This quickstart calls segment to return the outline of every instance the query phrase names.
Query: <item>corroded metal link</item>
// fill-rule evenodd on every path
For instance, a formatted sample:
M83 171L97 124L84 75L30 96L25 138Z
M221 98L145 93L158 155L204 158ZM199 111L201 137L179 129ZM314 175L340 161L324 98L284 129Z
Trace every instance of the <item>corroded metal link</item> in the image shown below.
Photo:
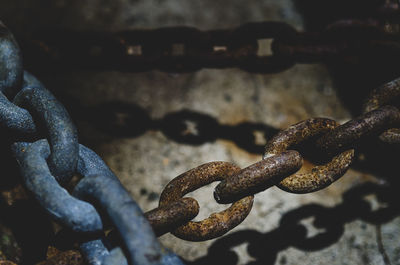
M376 109L383 105L385 105L389 104L395 100L400 96L400 78L395 79L395 80L388 82L381 86L371 92L363 107L363 112L366 113Z
M358 21L347 20L338 31L338 25L317 33L300 33L286 23L269 21L265 22L247 23L236 28L202 31L192 27L171 27L148 30L139 29L114 33L89 31L85 32L57 31L45 32L36 35L33 39L26 42L24 47L28 52L26 57L33 65L37 69L35 62L40 61L40 67L47 66L64 68L77 67L76 61L80 61L79 67L93 69L129 71L147 71L155 69L170 72L189 72L198 70L202 68L220 68L237 67L245 71L270 73L284 70L299 62L310 62L343 59L350 55L369 56L359 53L361 43L364 50L375 49L377 40L382 50L386 47L392 47L398 50L398 40L383 31L379 23L372 24L367 27L360 27ZM272 55L267 51L259 52L259 41L265 39L272 39L271 49Z
M395 106L384 106L364 114L336 128L332 131L324 135L316 141L317 146L326 153L334 154L343 150L351 148L363 140L370 136L377 135L390 128L399 124L400 120L400 112Z
M75 32L68 31L46 32L36 35L35 39L27 42L26 49L31 50L29 59L33 61L41 61L43 65L49 64L64 67L71 65L76 65L76 60L80 61L80 66L85 68L117 69L123 71L147 71L153 69L171 72L186 72L198 70L205 67L214 68L238 67L244 70L254 72L273 72L282 71L295 63L284 56L258 56L258 39L267 38L274 38L292 39L297 33L295 29L287 24L280 22L260 22L258 23L248 23L234 29L203 31L190 27L169 27L150 30L133 30L114 33L106 32Z
M240 172L222 181L215 187L214 196L218 203L231 203L244 197L258 193L265 190L279 182L283 179L294 173L302 167L302 158L298 152L290 150L271 157L267 158L241 170Z
M318 135L326 133L338 126L337 122L333 120L324 118L312 118L300 122L293 125L282 131L277 134L267 143L263 157L264 160L269 157L280 153L288 149L292 146L299 144L305 140Z
M398 78L392 81L391 81L372 91L369 96L363 107L363 112L366 113L376 109L383 105L398 102L400 94L400 78ZM382 133L379 137L381 140L387 143L400 143L400 129L393 128L386 131Z
M354 150L352 149L344 152L336 156L330 161L324 165L312 167L311 172L305 173L297 173L282 180L277 186L283 190L294 193L307 193L316 191L325 188L343 175L349 167L354 157ZM265 148L264 159L280 153L305 141L319 135L333 130L338 124L333 120L322 118L316 118L303 121L291 126L285 130L282 131L272 138Z
M354 148L349 150L345 151L334 157L328 162L321 166L314 166L309 173L298 173L282 180L277 186L281 189L288 192L295 193L308 193L317 191L327 187L345 174L348 169L353 161L354 155Z
M400 142L400 128L391 128L380 134L379 138L380 140L389 144L399 144Z
M227 209L221 212L213 214L205 220L198 222L191 221L171 232L179 238L191 241L202 241L221 236L242 222L248 216L253 204L253 196L248 196L234 203ZM220 181L236 173L240 172L240 168L232 163L224 162L211 162L202 165L180 175L171 181L164 189L160 197L160 206L164 206L176 201L186 194L212 182L216 181Z
M199 211L199 207L198 203L195 199L187 197L163 206L158 207L144 214L147 219L152 227L156 235L160 236L188 222L196 217Z

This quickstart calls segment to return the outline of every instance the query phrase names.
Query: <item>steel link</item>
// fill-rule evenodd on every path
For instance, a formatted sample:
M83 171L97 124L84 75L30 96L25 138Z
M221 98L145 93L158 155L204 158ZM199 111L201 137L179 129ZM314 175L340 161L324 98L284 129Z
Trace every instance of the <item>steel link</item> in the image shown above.
M51 146L52 151L49 158L50 168L53 174L61 183L66 183L72 176L75 171L78 157L78 147L77 132L66 110L44 86L33 76L27 72L24 72L24 77L23 88L15 97L12 104L4 95L0 93L0 111L1 109L0 120L1 124L10 130L10 132L20 136L19 138L24 137L28 139L38 133L37 128L33 119L27 108L38 118L45 129L47 135Z
M37 129L32 117L29 111L16 105L7 98L4 94L0 92L0 126L3 126L5 130L9 131L11 135L15 138L28 138L32 137L37 134ZM31 87L38 88L45 90L44 85L28 72L24 70L23 75L23 83L22 87L25 88Z
M213 214L205 220L198 222L191 221L171 232L179 238L191 241L202 241L221 236L242 222L248 216L253 204L253 196L248 196L234 203L227 209L221 212ZM202 165L180 175L167 184L160 197L160 206L164 206L176 201L186 194L199 188L215 181L220 181L240 171L240 168L231 163L225 162L211 162Z
M75 172L78 159L78 150L79 146L77 134L77 131L69 115L66 110L47 89L44 88L39 81L35 81L33 77L28 75L26 82L26 86L17 94L13 101L16 105L28 110L42 124L45 129L47 137L49 141L51 151L48 160L50 170L59 182L66 183L70 180Z
M18 92L22 83L23 74L21 53L19 48L12 34L4 24L0 20L0 93L4 93L4 95L12 97Z
M36 129L33 123L33 120L28 112L17 107L8 100L8 97L13 98L21 88L24 73L22 67L21 53L17 44L13 36L5 25L0 20L0 122L1 126L10 131L11 131L11 135L20 132L21 128L24 133L32 134Z
M74 195L82 199L91 201L100 206L106 213L116 227L121 237L123 238L125 246L129 252L128 259L132 264L168 264L164 262L164 256L173 254L163 252L149 224L138 206L121 184L118 179L98 156L91 150L84 146L80 145L78 167L78 172L85 177L77 184L74 190ZM175 260L180 260L176 257Z
M104 238L93 240L91 240L80 243L80 250L88 263L88 264L93 265L103 265L103 261L106 257L110 255L109 251L108 250L104 245L103 240L106 240Z
M26 143L17 143L13 145L13 151L20 165L20 170L26 187L34 196L43 208L48 212L51 217L74 231L81 232L92 232L101 231L103 227L101 219L92 205L74 198L63 188L59 185L55 178L50 172L46 160L50 154L50 149L46 140L41 140L32 144Z
M73 194L78 198L99 206L105 212L117 229L124 241L126 247L129 252L128 258L132 264L161 264L160 261L162 255L160 246L153 233L149 223L145 221L145 218L137 205L131 198L129 194L115 176L107 175L111 172L106 172L100 175L90 175L83 178L76 186Z

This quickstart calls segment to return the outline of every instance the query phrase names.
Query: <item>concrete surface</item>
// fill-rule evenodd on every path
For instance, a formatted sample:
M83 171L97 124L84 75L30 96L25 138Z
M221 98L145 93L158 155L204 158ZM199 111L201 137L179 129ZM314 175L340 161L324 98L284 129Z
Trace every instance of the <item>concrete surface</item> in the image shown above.
M352 116L338 95L329 71L324 65L298 65L279 74L250 74L236 69L220 70L204 70L188 74L173 75L159 72L133 73L104 72L100 73L78 72L39 76L42 80L62 101L69 97L89 107L112 101L129 103L142 109L153 119L159 119L167 114L185 109L213 117L221 124L236 125L246 122L258 123L281 129L301 120L316 116L330 117L343 122ZM359 205L345 200L343 196L349 190L366 182L382 183L363 168L359 171L352 169L341 179L327 189L312 194L300 195L289 194L274 187L256 196L253 209L248 218L222 239L203 242L186 242L168 234L161 237L161 242L188 261L213 264L218 261L228 264L400 264L400 218L397 212L385 220L375 222L365 218ZM299 29L303 29L303 20L292 1L242 1L124 0L111 1L91 0L70 1L60 0L53 1L47 0L38 1L17 0L0 2L0 18L18 35L29 34L35 30L48 27L65 27L73 29L95 29L114 30L141 27L151 28L172 25L190 25L205 29L236 26L248 21L278 20L287 22ZM211 161L229 161L244 167L260 160L262 155L248 152L233 141L222 139L198 145L180 143L172 139L159 130L147 130L137 135L121 137L97 129L89 122L75 115L81 139L99 153L120 179L145 212L157 206L159 195L166 184L177 175L201 164ZM213 212L226 208L214 202L212 194L214 184L189 194L198 199L201 206L200 215L194 220L200 220ZM294 222L299 221L307 230L307 237L321 236L311 247L297 240L295 234L283 227L280 222L289 218ZM314 227L313 220L319 219L314 215L321 215L325 218L339 220L328 228ZM302 218L297 219L289 213L305 210L315 204L322 209ZM387 207L373 193L364 199L378 211ZM257 142L262 145L264 139L263 132L256 132ZM262 240L255 240L254 233ZM74 107L66 105L72 112ZM366 197L361 193L360 200Z

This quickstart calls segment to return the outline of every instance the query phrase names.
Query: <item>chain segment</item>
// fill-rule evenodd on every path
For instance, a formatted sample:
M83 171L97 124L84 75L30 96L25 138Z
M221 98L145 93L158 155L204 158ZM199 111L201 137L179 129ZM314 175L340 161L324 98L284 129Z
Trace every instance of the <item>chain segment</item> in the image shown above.
M373 90L370 94L366 102L363 107L364 113L374 110L378 108L383 105L391 103L398 103L394 101L399 98L400 93L400 78L399 78L385 84L378 88ZM400 143L400 128L391 128L384 132L380 135L380 139L385 142L390 143Z
M249 72L268 73L280 72L289 68L296 63L308 63L344 60L351 60L355 57L369 57L370 52L385 52L389 48L395 51L400 52L399 37L386 31L384 26L378 21L344 20L328 26L323 32L299 32L291 26L282 22L265 22L247 23L233 29L225 29L205 31L186 26L161 28L153 30L148 29L117 32L94 32L50 31L38 33L23 43L24 50L29 52L25 56L35 69L41 67L53 69L57 67L62 69L79 67L100 70L139 71L158 70L175 73L196 71L205 68L230 68L235 67ZM34 63L40 61L40 66Z
M203 221L197 222L190 222L176 229L172 232L176 237L191 241L202 241L221 236L241 223L248 216L253 204L253 196L247 196L235 202L227 209L221 212L212 215ZM164 189L160 197L160 206L166 205L179 199L186 194L210 183L222 180L240 171L240 168L233 164L228 162L211 162L200 166L182 174L171 181Z
M2 96L2 113L0 122L3 126L8 123L20 125L17 120L22 112L35 126L29 127L42 129L28 131L28 135L23 142L14 143L13 148L26 187L53 219L75 232L81 233L83 237L89 236L88 241L80 243L82 250L87 256L90 264L126 264L130 263L141 264L183 264L176 256L168 251L162 249L143 213L113 173L94 152L78 143L76 130L66 110L42 84L29 74L22 83L23 69L12 65L17 72L0 84L0 89ZM102 206L124 240L123 244L127 255L118 247L110 251L103 245L101 233L104 228L101 215L97 211L98 204ZM19 49L5 25L0 24L1 31L5 38L1 38L0 57L6 60L0 60L0 76L7 76L9 72L9 63L15 61L19 62L21 58L15 58L9 55L10 51ZM74 194L70 195L60 184L67 181L74 173L79 173L83 178L74 189ZM14 98L13 103L2 93L11 90L18 93ZM32 140L29 133L35 132L34 138L40 138L41 134L47 136L48 140L42 139L31 143L26 141ZM9 110L4 110L4 106L15 104L16 113ZM81 199L95 201L95 207ZM13 85L21 83L20 92ZM25 111L20 111L21 107L29 112L29 117ZM13 126L21 131L24 127ZM116 209L112 205L119 205Z
M346 172L353 160L354 154L354 150L347 150L334 157L328 162L322 165L313 167L309 173L300 173L294 174L282 180L277 186L286 191L294 193L307 193L317 191L326 187L339 178ZM285 130L279 133L267 144L264 155L264 159L270 156L284 151L287 149L300 144L317 136L326 133L335 129L339 125L334 121L329 119L319 118L314 118L303 121L291 126Z
M116 177L100 158L90 149L78 143L76 130L66 110L44 86L30 74L23 71L19 49L13 37L6 27L0 23L0 125L10 132L16 133L13 148L26 187L53 219L81 236L80 249L90 264L182 264L178 257L160 245L154 236L170 232L182 239L194 241L207 240L221 236L242 222L251 211L255 194L275 185L286 191L296 193L309 193L325 188L342 176L351 165L356 147L370 137L392 133L400 121L400 113L396 107L384 104L391 103L392 97L399 95L399 83L398 79L373 92L366 105L364 114L342 125L330 119L320 118L309 119L293 125L279 133L268 142L262 160L243 169L229 162L211 162L188 171L173 179L163 190L158 208L144 214ZM299 33L285 23L265 22L261 23L249 23L232 30L216 30L204 32L190 27L167 28L155 30L140 30L110 34L94 33L61 33L51 39L35 40L36 47L52 64L72 62L79 56L86 66L94 67L104 63L116 69L132 71L156 69L168 71L193 71L206 67L224 68L237 67L252 72L268 72L285 69L297 62L329 58L350 51L359 44L359 39L371 46L378 40L387 45L396 43L396 37L368 24L333 24L323 33ZM194 198L181 198L186 194L214 181L221 181L214 191L215 200L220 203L233 203L229 208L200 222L190 221L199 213L199 205ZM298 172L302 166L304 151L309 147L321 156L309 173ZM114 229L121 239L119 245L110 250L108 240L104 233L104 215L110 220ZM258 56L258 39L273 38L272 55ZM75 172L83 176L70 195L61 185L67 183ZM204 122L215 127L221 126L213 119ZM344 37L352 35L350 42L344 42ZM164 117L166 122L174 117Z

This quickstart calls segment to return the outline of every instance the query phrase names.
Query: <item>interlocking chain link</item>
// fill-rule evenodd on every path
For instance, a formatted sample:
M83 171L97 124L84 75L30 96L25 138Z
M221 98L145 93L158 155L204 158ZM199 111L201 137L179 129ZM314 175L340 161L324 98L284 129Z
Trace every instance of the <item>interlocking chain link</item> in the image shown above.
M183 264L176 255L161 247L150 225L147 221L141 210L116 177L100 158L91 150L84 146L79 145L76 130L66 110L44 86L33 76L23 72L19 49L12 35L4 25L0 23L0 75L3 79L0 84L0 124L11 133L14 154L19 164L25 186L52 218L74 232L80 233L82 238L88 238L80 243L81 249L90 264L165 264ZM104 244L104 233L103 214L107 215L123 239L123 244L109 251ZM72 195L60 185L68 182L76 172L83 177L76 186ZM121 248L125 248L126 254ZM8 100L13 97L13 101Z
M229 162L211 162L192 169L173 179L163 190L158 208L143 214L139 207L105 163L90 149L78 143L76 130L66 110L36 78L23 70L19 48L9 30L0 22L0 125L13 135L13 151L18 162L25 186L52 218L67 228L79 234L81 251L91 264L182 264L178 257L160 245L155 236L170 232L183 239L193 241L207 240L221 236L242 222L251 211L254 195L275 185L283 190L294 193L309 193L325 188L344 175L352 162L358 146L371 137L388 135L400 123L400 113L397 107L389 105L399 94L399 81L395 80L372 92L362 115L342 125L333 120L322 118L315 118L302 121L278 133L267 143L262 160L243 169ZM189 27L166 28L154 30L140 30L110 34L93 33L61 33L57 36L35 39L33 49L37 49L39 56L44 56L49 63L67 65L74 62L78 56L85 66L106 65L115 69L133 71L156 69L168 71L194 71L204 67L236 67L253 72L279 71L299 62L332 58L339 54L347 54L362 43L368 47L377 43L398 46L397 37L387 33L375 25L351 22L350 26L343 22L331 25L322 33L299 33L286 24L274 22L249 23L232 30L214 30L205 32ZM183 198L184 195L214 181L220 181L214 192L214 197L218 203L233 203L230 207L199 222L190 221L199 213L199 203L193 198ZM121 241L118 246L110 250L106 247L109 238L104 232L104 215L108 218ZM320 157L313 162L319 164L306 173L301 172L304 152L308 148ZM258 40L272 37L272 55L258 56ZM71 194L62 187L77 173L82 177ZM212 119L211 124L218 125Z
M400 92L400 78L399 78L387 83L376 89L371 92L366 102L363 107L363 112L368 112L376 109L383 105L392 103L397 103ZM391 128L384 132L380 135L380 139L385 142L390 143L400 143L400 128Z
M87 31L83 32L61 31L48 31L35 34L31 39L25 41L22 46L25 53L26 62L37 70L39 67L50 68L70 69L85 68L103 70L136 71L146 71L156 69L169 72L190 72L199 70L203 68L229 68L236 67L249 72L270 73L280 72L289 68L296 63L306 63L336 61L340 60L351 61L359 57L371 57L371 53L383 53L389 49L400 52L399 37L386 30L385 26L377 21L343 20L330 25L322 32L299 32L291 26L282 22L263 22L247 23L233 29L227 29L204 31L191 27L180 26L155 29L132 30L119 32L99 32Z

